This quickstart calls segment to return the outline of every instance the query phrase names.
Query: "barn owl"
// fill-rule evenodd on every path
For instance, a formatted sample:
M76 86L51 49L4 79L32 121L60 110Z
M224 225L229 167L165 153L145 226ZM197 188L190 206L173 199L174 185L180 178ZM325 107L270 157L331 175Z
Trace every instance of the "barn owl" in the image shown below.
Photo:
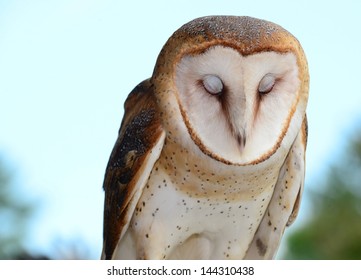
M305 155L307 132L306 107L308 98L309 80L307 61L301 46L297 39L283 28L271 22L249 17L223 16L211 16L196 19L182 26L167 41L159 55L151 78L140 83L129 95L124 105L125 111L117 139L108 163L105 176L104 234L102 259L269 259L274 258L285 228L293 222L298 212L304 183Z

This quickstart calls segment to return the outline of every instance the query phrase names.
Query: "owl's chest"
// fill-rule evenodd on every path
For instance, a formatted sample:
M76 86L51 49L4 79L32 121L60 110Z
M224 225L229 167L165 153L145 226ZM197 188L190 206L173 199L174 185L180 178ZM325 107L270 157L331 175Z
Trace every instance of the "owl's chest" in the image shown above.
M135 217L143 217L148 214L151 220L166 221L167 227L183 230L202 231L202 230L217 231L218 227L242 225L248 228L256 227L264 214L272 195L274 186L277 180L275 168L265 168L264 170L223 166L215 168L204 162L195 159L191 156L186 154L178 158L175 152L170 154L162 154L154 166L135 213Z
M223 168L215 169L201 161L190 161L191 157L185 157L178 159L168 155L162 155L156 163L153 169L134 213L131 227L142 240L141 244L159 244L163 256L169 256L174 248L187 248L187 252L193 245L194 240L203 240L196 242L209 242L208 249L213 251L212 256L216 258L221 258L227 255L231 258L242 258L246 251L264 215L273 193L274 186L277 180L276 172L272 168L251 171L234 168ZM238 246L230 246L235 243Z
M280 165L267 165L239 166L227 165L209 158L201 158L196 155L174 149L174 151L162 154L152 170L149 180L148 188L155 190L170 188L181 196L185 196L191 199L204 199L215 201L221 200L233 202L240 201L253 201L264 194L273 189L278 177Z

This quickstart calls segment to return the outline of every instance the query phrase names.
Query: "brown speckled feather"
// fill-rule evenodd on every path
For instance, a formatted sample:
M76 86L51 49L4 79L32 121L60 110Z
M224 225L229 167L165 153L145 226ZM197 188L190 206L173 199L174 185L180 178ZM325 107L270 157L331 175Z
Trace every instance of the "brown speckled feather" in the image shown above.
M152 167L159 156L160 151L154 151L153 148L158 144L163 145L164 135L153 94L151 83L147 80L137 86L129 95L125 104L125 112L117 140L110 157L106 171L104 183L103 187L105 191L104 222L104 243L102 259L111 259L118 242L121 237L127 228L137 202Z

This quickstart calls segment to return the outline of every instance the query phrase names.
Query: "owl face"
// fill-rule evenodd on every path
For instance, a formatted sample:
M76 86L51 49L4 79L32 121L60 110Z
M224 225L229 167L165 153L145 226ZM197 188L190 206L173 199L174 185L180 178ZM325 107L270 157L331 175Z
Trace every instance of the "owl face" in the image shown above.
M231 47L215 46L207 49L204 53L184 56L177 65L175 81L180 107L188 129L194 140L204 150L216 155L224 161L235 163L245 163L256 159L270 151L282 136L284 126L292 108L297 101L299 84L297 61L295 55L291 53L282 54L274 52L263 52L247 56L243 56Z
M287 152L292 144L301 126L304 117L308 95L308 76L307 63L300 45L292 35L277 25L262 20L245 17L210 17L196 20L180 29L172 36L159 56L153 77L160 103L168 118L173 119L172 126L179 121L186 128L185 132L204 154L229 165L247 165L262 162L277 152ZM177 108L169 108L168 104L178 104Z

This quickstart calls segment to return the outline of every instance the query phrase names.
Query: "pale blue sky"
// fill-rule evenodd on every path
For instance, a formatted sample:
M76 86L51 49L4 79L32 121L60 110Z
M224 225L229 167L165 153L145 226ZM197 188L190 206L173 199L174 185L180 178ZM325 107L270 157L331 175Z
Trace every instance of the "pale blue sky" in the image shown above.
M124 100L135 85L151 75L158 54L168 37L183 24L196 17L216 14L245 15L266 19L279 24L295 35L303 46L308 58L311 78L311 87L308 111L309 127L309 142L307 154L307 182L316 179L329 162L342 152L345 135L350 135L357 118L360 120L361 89L360 85L361 45L361 1L330 1L285 1L239 1L235 0L211 1L134 1L88 0L40 1L0 0L0 152L17 171L19 184L24 186L24 193L40 200L40 210L34 223L31 246L45 249L57 239L80 238L93 248L92 257L98 257L101 251L103 194L101 189L105 167L122 118ZM301 216L307 216L307 202L301 209Z

